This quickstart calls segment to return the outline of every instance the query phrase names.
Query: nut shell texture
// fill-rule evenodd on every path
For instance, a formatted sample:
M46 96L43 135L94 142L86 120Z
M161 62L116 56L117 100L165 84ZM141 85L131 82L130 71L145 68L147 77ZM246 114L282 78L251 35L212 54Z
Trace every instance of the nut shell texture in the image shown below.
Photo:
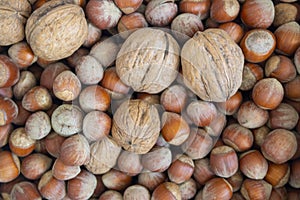
M116 71L122 82L131 87L137 92L158 93L168 87L175 79L177 75L179 63L179 52L180 54L179 46L174 38L169 34L161 30L150 28L144 28L136 31L129 36L122 46L117 56L116 65Z
M32 49L35 55L43 59L51 61L52 60L58 60L67 57L71 55L83 44L87 37L88 32L88 28L83 9L79 6L74 4L67 4L66 1L60 0L55 0L44 4L43 6L34 11L27 21L25 32L26 38Z
M160 120L159 115L157 109L153 106L141 100L128 100L121 104L114 114L113 119L112 135L116 142L126 150L132 152L139 154L144 154L148 152L154 145L159 135L160 129Z
M241 49L230 37L225 31L218 29L208 29L203 32L197 32L194 37L188 40L183 47L181 53L181 59L183 75L185 83L193 92L203 100L208 101L220 102L225 101L233 95L234 95L240 86L242 81L242 76L244 61L244 57Z

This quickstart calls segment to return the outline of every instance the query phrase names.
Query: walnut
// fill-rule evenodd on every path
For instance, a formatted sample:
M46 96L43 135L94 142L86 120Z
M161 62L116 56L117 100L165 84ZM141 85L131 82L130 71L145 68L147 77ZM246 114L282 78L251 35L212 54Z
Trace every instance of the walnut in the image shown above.
M116 142L126 150L132 152L139 154L144 154L148 152L152 148L156 142L158 138L160 130L160 120L158 112L155 106L149 104L145 101L136 99L137 100L128 100L122 103L116 111L113 117L112 135Z
M77 5L68 3L68 1L62 0L54 0L48 2L44 4L39 8L34 11L27 21L25 32L27 41L30 45L35 55L41 58L49 61L62 59L67 57L71 55L83 44L87 37L88 32L88 28L83 9Z
M31 12L31 7L30 3L26 0L0 0L0 45L5 46L13 44L18 42L24 39L25 35L25 33L24 29L26 21L29 16Z
M207 101L222 102L226 101L229 98L236 93L241 84L244 62L244 56L240 48L230 37L225 31L218 29L208 29L203 32L198 32L184 44L181 54L182 70L185 84L198 96L203 100Z
M117 56L116 63L116 71L122 81L127 85L132 87L134 91L152 93L159 93L170 85L175 79L177 75L179 63L179 54L180 49L175 39L169 34L162 30L150 28L141 28L132 33L123 44Z

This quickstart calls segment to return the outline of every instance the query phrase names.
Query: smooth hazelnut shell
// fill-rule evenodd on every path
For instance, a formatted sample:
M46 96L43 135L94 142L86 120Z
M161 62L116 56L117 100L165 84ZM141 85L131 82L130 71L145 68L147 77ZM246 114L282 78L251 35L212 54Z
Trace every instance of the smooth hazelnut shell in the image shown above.
M269 165L267 173L264 179L265 180L269 183L275 188L279 188L285 186L289 179L290 175L290 168L289 164L285 163L281 164L277 164L270 162L269 161L268 167Z
M236 0L213 0L210 9L210 17L215 21L219 23L222 23L232 21L238 16L240 9L240 5L238 1Z
M141 155L126 151L122 151L118 158L118 159L117 163L119 170L129 175L133 175L133 176L137 175L142 171L143 167L141 161Z
M32 88L27 92L26 92L22 100L22 104L23 108L31 112L34 112L40 110L48 110L52 105L52 98L49 92L45 87L41 86L36 86Z
M285 129L276 129L272 131L266 136L266 137L263 143L262 142L261 150L265 158L277 164L281 164L287 161L293 157L297 150L297 141L294 133Z
M232 187L234 193L240 190L242 184L244 179L244 177L241 171L237 171L235 174L230 177L226 179Z
M186 89L183 86L179 85L174 85L169 87L163 91L160 97L160 102L166 111L174 112L177 113L181 113L184 108L186 105L188 96L187 93Z
M11 199L20 200L41 200L41 195L40 195L38 190L35 184L27 181L22 181L24 182L17 183L13 188L10 195L11 197Z
M0 74L1 76L0 87L8 87L12 86L17 83L17 82L19 79L20 73L19 69L13 61L8 56L4 55L0 55Z
M132 177L120 171L115 169L111 169L110 171L102 175L102 181L105 187L112 190L122 191L130 185L132 181Z
M27 42L20 42L12 45L8 50L8 54L12 59L18 66L20 68L26 68L33 64L33 63L37 61L37 57L35 56Z
M52 132L48 134L44 140L45 142L45 147L48 153L52 156L56 158L59 157L60 153L60 148L62 144L66 138L54 132Z
M164 112L162 116L162 121L163 127L162 125L161 133L164 139L170 144L175 145L179 145L183 143L188 137L190 132L190 128L186 121L178 114L177 113L165 112Z
M115 3L118 7L123 13L128 14L132 13L137 10L142 3L144 1L140 0L132 0L128 1L120 0L114 0Z
M24 128L21 127L14 130L11 134L9 140L9 146L11 151L20 157L24 157L30 154L35 148L36 141L30 138L27 134Z
M81 170L80 166L69 166L64 164L60 159L56 159L52 167L52 170L53 176L59 180L67 180L75 178L81 171Z
M272 1L266 0L248 0L244 2L241 8L240 16L243 23L252 28L263 28L265 29L269 27L272 23L274 19L275 15L275 9Z
M262 179L266 176L268 169L268 163L267 161L259 151L255 150L251 150L242 154L239 159L239 163L240 169L243 173L243 174L249 178L257 180L258 179Z
M241 26L238 24L234 22L226 22L228 23L223 23L218 27L221 29L222 29L228 33L233 40L237 43L239 43L242 38L244 34L244 30L243 30L242 26Z
M213 149L212 150L210 156L210 163L212 171L218 176L222 177L227 178L231 176L237 172L238 168L238 158L236 153L233 148L224 145L222 146L217 147Z
M272 185L263 180L259 180L245 179L243 183L240 192L241 190L241 193L246 200L259 199L269 199L272 189Z
M10 123L17 117L18 113L18 107L14 101L12 99L5 97L0 96L0 126L2 126L6 125Z
M289 183L292 187L297 188L299 189L300 187L300 159L299 159L292 161L292 162L290 167L291 171L289 179Z
M185 155L181 155L181 156L175 158L175 159L170 166L167 171L169 179L173 182L177 184L180 184L190 179L193 173L194 169L194 164L193 160L189 157Z
M202 198L206 200L221 199L231 199L231 198L233 194L232 186L224 179L222 178L213 178L205 184L202 193Z
M283 99L284 94L284 90L282 85L277 79L273 78L264 78L256 83L252 91L252 97L255 104L264 109L270 110L275 108L280 104Z
M9 135L10 135L13 130L13 128L12 124L6 124L8 125L0 126L0 148L1 148L7 144L8 142Z
M247 91L252 89L256 83L256 82L260 80L264 77L264 73L263 69L260 65L252 63L247 63L244 65L243 74L243 78L242 83L239 89L243 91Z
M299 102L300 100L300 91L298 89L300 85L300 75L297 75L296 78L295 78L289 82L284 84L284 93L287 98L291 100Z
M194 14L198 16L200 16L201 20L206 19L209 14L210 7L211 5L211 1L209 0L196 0L198 1L190 0L181 0L179 4L179 8L180 12L186 13L190 13Z
M172 200L177 200L181 199L179 186L177 184L170 182L165 182L161 184L153 191L151 199L154 200L163 200L167 199Z
M150 194L148 190L148 189L143 186L139 185L132 185L125 189L123 196L123 198L124 200L139 199L146 199L144 200L150 199Z
M296 6L292 4L288 3L280 3L276 5L275 6L275 17L273 22L273 26L277 27L284 24L292 21L296 21L299 20L300 14L299 16L299 12Z
M123 200L122 194L120 192L113 190L108 190L106 191L102 194L100 195L99 200Z
M193 176L194 178L199 184L204 185L206 182L215 177L215 175L211 168L209 159L207 158L202 158L204 159L199 159L194 161L194 169Z
M154 147L147 153L142 155L141 160L142 164L144 168L153 172L163 172L167 169L168 169L171 164L172 160L172 154L170 149L166 147Z
M152 191L159 185L167 180L167 177L165 173L159 172L142 171L138 176L138 182L139 184L144 186L150 190L151 191Z
M5 182L9 182L15 179L19 176L20 172L20 162L18 157L14 154L8 151L0 151L0 158L1 162L0 167L0 182L7 183Z
M193 122L196 126L202 127L207 126L211 123L216 116L217 114L217 110L214 104L210 102L202 101L198 100L200 101L196 101L192 102L187 106L186 111L189 117Z

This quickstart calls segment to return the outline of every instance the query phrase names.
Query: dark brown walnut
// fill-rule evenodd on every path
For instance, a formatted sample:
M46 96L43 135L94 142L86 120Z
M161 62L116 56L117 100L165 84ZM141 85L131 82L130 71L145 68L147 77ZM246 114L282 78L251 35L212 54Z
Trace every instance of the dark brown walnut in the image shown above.
M181 52L181 59L183 75L185 83L193 92L203 100L208 101L220 102L225 101L235 94L242 82L242 77L244 61L244 57L241 49L225 31L218 29L208 29L203 32L198 32L189 40L184 45Z
M180 48L175 39L168 33L158 29L148 28L142 28L132 33L123 44L117 56L116 63L116 71L122 81L127 85L132 87L136 92L158 93L168 87L175 79L178 72Z
M34 11L27 21L25 32L27 41L30 45L35 55L41 58L49 61L62 59L67 57L73 54L85 41L87 37L88 33L88 28L86 19L84 13L83 9L79 6L74 4L70 4L65 0L54 0L46 3L42 6Z
M158 112L155 106L149 104L145 101L141 100L128 100L121 104L114 114L113 118L112 135L116 142L126 150L132 152L139 154L144 154L148 152L152 148L156 142L158 138L160 130L160 120Z
M26 0L0 0L0 45L5 46L13 44L18 42L24 39L25 35L25 31L24 30L26 21L29 16L31 12L31 7L30 3Z

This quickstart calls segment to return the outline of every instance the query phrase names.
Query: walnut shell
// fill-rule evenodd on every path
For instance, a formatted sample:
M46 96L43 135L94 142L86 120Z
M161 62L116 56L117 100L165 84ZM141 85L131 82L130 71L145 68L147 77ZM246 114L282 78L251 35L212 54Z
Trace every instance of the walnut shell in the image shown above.
M13 44L18 42L24 39L25 35L25 30L24 32L26 20L29 16L31 12L31 7L30 3L26 0L0 0L0 45L5 46Z
M186 42L181 51L181 59L183 75L185 84L198 96L203 100L207 101L224 102L236 93L242 82L242 77L244 62L244 56L240 48L226 32L220 29L208 29L203 32L197 32L193 37Z
M54 0L46 3L42 6L34 11L27 21L25 32L27 41L30 45L35 55L41 58L49 61L62 59L67 57L71 55L83 44L87 37L88 33L88 28L86 19L84 13L83 9L79 6L74 4L70 4L63 0Z
M177 75L179 63L179 54L180 49L175 39L169 34L159 29L147 28L141 28L132 33L123 44L117 56L116 63L116 71L121 80L127 85L132 87L134 91L152 93L159 93L170 85L175 79Z
M113 117L112 135L116 142L126 150L132 152L139 154L144 154L148 152L153 147L157 140L159 135L160 129L160 120L158 112L155 106L149 104L145 101L137 99L135 100L129 100L122 103L116 111Z

